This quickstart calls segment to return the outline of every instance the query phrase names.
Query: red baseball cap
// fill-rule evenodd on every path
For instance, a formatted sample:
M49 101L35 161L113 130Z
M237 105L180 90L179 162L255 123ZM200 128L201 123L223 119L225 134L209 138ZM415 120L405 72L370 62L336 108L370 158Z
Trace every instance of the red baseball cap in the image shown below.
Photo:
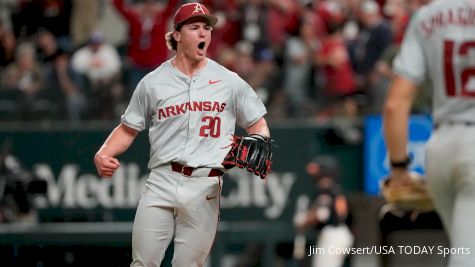
M179 26L181 25L188 20L195 17L201 17L207 20L209 24L209 25L213 26L217 23L218 19L216 16L210 14L207 8L203 5L199 3L188 3L180 6L176 12L174 16L174 27L175 29Z

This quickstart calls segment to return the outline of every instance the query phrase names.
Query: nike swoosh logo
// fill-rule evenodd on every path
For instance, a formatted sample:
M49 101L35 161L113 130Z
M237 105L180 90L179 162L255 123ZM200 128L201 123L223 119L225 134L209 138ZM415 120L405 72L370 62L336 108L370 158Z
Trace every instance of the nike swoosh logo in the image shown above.
M217 80L215 81L209 80L208 84L209 82L209 86L210 85L216 84L217 83L221 81L222 80Z
M217 196L211 196L207 195L206 198L206 200L211 200L217 198Z

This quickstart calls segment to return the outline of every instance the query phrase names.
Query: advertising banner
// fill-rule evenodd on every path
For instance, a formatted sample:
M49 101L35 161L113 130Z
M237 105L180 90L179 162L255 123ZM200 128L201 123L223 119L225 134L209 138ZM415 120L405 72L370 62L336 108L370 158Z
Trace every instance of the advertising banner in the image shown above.
M373 116L368 116L365 121L364 159L364 188L367 193L371 195L379 195L379 181L389 173L389 162L385 142L383 136L383 121L381 116ZM410 117L409 126L409 139L408 150L412 161L409 169L424 175L425 150L426 144L432 132L432 121L430 116L420 115L414 115Z

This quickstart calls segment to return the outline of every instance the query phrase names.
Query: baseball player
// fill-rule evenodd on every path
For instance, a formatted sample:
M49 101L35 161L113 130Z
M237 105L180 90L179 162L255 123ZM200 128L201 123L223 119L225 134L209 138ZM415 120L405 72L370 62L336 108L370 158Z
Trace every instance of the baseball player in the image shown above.
M414 16L407 30L401 49L394 62L395 76L391 85L384 111L384 127L387 146L392 167L390 185L396 187L410 183L410 176L407 168L410 162L407 149L408 140L408 118L416 93L416 86L428 76L433 86L433 119L435 123L435 129L427 145L426 156L426 165L427 185L435 206L443 222L451 243L452 248L448 266L475 266L475 235L473 229L475 222L475 214L473 210L475 201L475 121L475 0L439 0L421 8Z
M342 191L338 181L341 177L340 162L335 158L328 155L318 155L306 165L306 173L314 180L316 188L315 197L307 212L301 214L295 217L294 224L299 232L304 231L309 227L316 227L319 231L317 238L316 247L324 249L327 253L315 253L315 249L310 246L308 256L312 255L312 267L318 267L322 266L329 267L339 267L343 266L347 254L343 253L332 253L331 249L348 249L352 247L354 238L347 224L348 210L348 204L347 199Z
M170 49L176 51L175 56L144 77L138 85L125 112L122 116L120 125L115 128L97 153L94 159L99 174L104 177L111 177L120 165L116 156L125 151L132 143L137 134L149 125L150 159L148 166L151 171L136 213L133 229L132 246L133 266L160 266L166 249L173 238L174 244L173 266L180 267L203 266L212 246L217 228L223 169L222 161L230 149L223 149L229 145L237 123L249 133L269 137L270 133L265 120L266 109L253 90L243 79L205 56L211 41L211 32L218 19L209 13L206 7L198 3L188 3L179 7L175 14L173 31L166 34L166 41Z

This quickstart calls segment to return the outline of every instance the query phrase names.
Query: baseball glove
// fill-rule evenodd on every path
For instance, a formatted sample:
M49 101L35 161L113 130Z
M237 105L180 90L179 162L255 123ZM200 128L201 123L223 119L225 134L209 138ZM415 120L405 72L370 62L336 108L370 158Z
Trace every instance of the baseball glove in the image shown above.
M222 163L223 166L227 169L235 167L243 168L252 173L262 178L260 179L265 179L270 170L272 162L272 141L267 137L262 136L258 134L252 134L252 135L243 137L234 135L233 138L231 148Z
M394 187L390 183L390 177L383 179L380 186L383 196L387 202L395 205L395 206L404 210L430 211L434 209L432 201L427 189L425 182L418 174L410 173L413 178L407 185Z

